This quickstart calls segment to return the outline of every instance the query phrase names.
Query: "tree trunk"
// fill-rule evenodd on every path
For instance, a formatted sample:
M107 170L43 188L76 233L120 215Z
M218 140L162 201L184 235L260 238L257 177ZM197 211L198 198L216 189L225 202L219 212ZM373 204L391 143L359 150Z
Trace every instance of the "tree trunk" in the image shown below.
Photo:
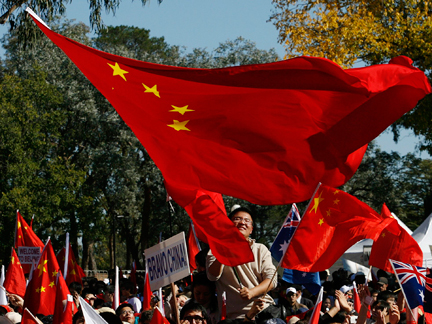
M142 214L142 218L141 239L141 254L143 254L145 249L150 246L149 245L149 239L148 241L149 235L150 220L151 206L151 189L146 185L144 189L144 197L145 197Z

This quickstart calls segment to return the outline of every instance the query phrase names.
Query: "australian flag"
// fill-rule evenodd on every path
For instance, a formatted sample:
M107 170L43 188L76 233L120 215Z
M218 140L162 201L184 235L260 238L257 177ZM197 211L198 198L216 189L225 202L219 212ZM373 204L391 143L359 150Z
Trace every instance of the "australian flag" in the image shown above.
M429 272L429 270L425 268L412 265L401 262L400 261L390 260L395 274L405 296L407 302L410 309L413 309L421 305L422 306L424 305L425 297L425 292L426 282L428 278L426 276Z
M292 204L291 209L286 218L273 243L270 249L271 254L273 258L279 262L282 258L288 246L290 240L292 236L300 221L300 215L298 210L296 204Z

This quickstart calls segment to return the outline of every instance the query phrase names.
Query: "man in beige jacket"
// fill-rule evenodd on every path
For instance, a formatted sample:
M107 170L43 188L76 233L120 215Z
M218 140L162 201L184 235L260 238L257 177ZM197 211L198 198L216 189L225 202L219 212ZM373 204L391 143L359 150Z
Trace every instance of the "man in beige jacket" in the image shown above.
M254 300L261 297L264 302L264 308L274 303L273 299L266 293L276 287L277 283L277 275L274 276L276 270L272 262L271 255L267 247L262 244L256 242L249 237L253 230L253 220L250 212L247 208L239 207L231 212L229 216L235 225L249 243L254 256L254 261L249 263L243 264L235 267L235 272L232 267L225 266L218 261L213 255L210 250L208 254L206 267L207 271L207 275L210 280L215 281L218 295L219 309L222 309L222 299L221 295L226 291L227 309L227 319L244 318L247 313L251 308Z

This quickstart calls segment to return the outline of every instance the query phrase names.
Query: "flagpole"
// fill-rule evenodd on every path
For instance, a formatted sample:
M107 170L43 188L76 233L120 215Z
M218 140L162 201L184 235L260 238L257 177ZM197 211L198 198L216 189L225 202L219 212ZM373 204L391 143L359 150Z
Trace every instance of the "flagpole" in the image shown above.
M68 271L68 267L69 251L69 234L67 231L66 235L65 250L65 258L63 272L64 280L66 281Z

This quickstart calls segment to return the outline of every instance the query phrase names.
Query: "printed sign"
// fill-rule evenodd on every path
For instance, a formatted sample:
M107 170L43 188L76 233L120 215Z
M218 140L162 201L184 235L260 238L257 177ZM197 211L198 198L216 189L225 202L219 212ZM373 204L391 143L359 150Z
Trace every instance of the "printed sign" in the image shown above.
M150 248L145 250L145 257L150 280L150 286L152 291L156 290L171 283L190 275L189 263L184 231Z
M35 263L36 264L38 262L41 255L42 249L39 247L30 247L20 246L22 247L18 247L18 257L21 264L31 264Z

